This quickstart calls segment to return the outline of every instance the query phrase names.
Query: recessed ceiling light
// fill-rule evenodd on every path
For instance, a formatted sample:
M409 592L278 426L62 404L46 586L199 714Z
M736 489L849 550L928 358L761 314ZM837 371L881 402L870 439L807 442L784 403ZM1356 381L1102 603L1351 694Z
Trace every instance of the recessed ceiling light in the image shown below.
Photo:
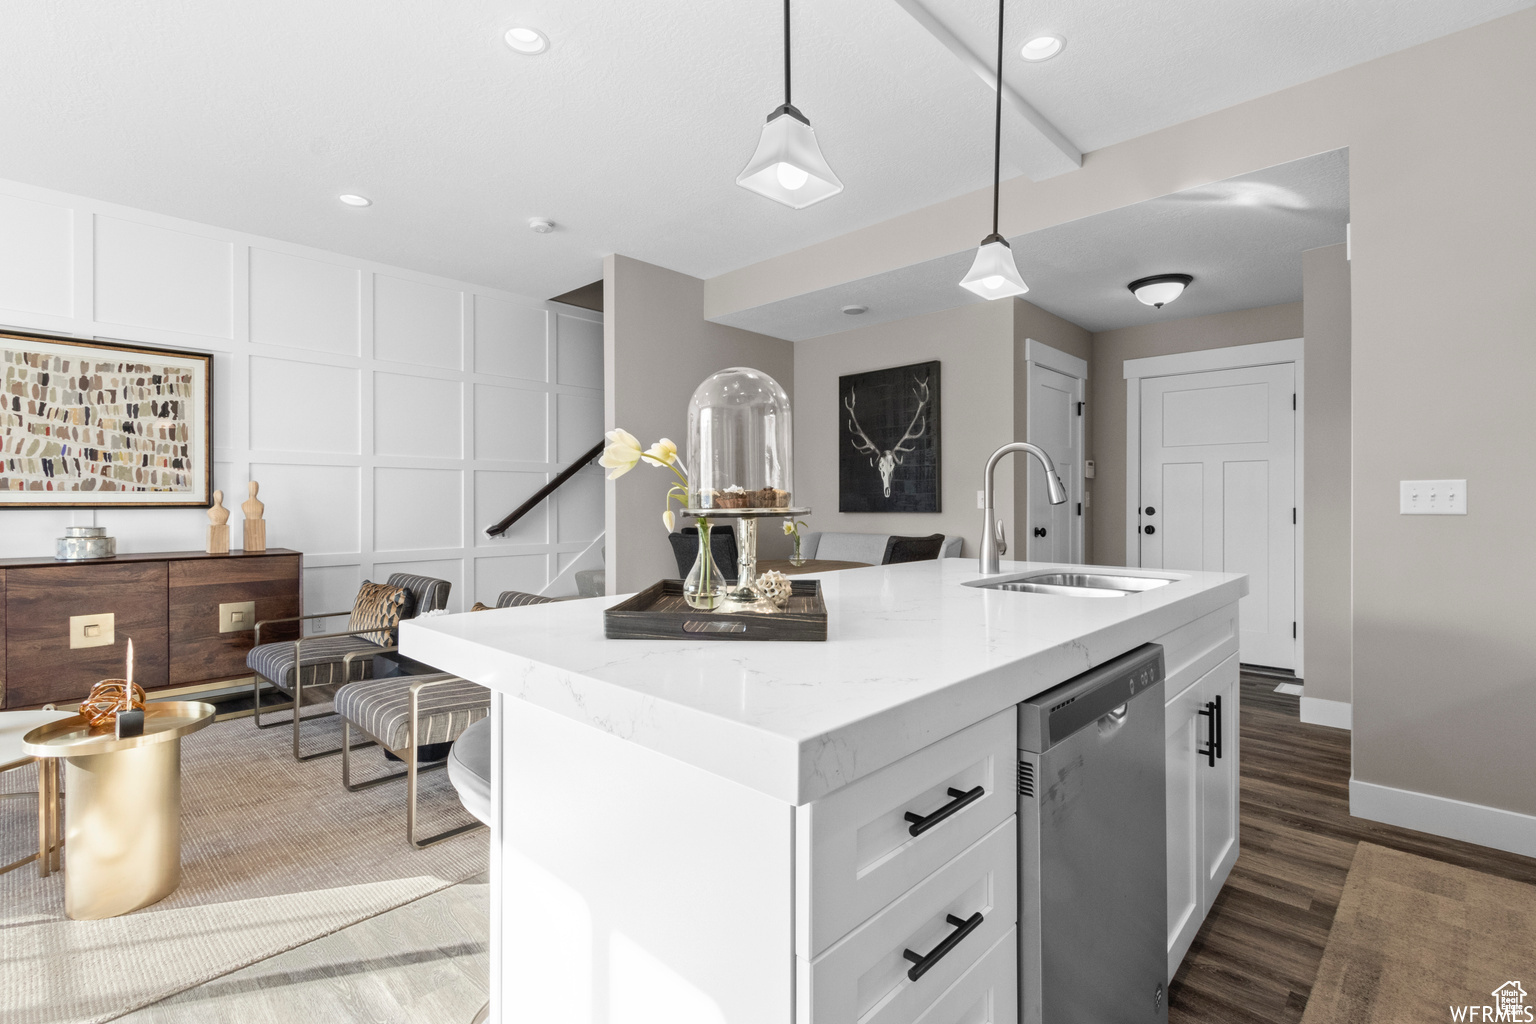
M355 207L367 207L372 205L372 201L368 198L357 194L342 194L338 196L339 201L347 205Z
M1141 303L1160 309L1164 305L1177 299L1193 280L1192 276L1185 274L1164 274L1142 278L1130 283L1127 287Z
M842 312L847 315L862 315L868 311L868 306L861 304L851 304L842 307Z
M1061 52L1066 42L1062 37L1053 35L1043 35L1031 39L1022 45L1021 55L1024 60L1031 62L1038 62L1048 60Z
M514 27L506 31L504 38L507 46L516 52L526 55L535 55L543 53L548 49L549 43L548 38L538 30L526 27Z

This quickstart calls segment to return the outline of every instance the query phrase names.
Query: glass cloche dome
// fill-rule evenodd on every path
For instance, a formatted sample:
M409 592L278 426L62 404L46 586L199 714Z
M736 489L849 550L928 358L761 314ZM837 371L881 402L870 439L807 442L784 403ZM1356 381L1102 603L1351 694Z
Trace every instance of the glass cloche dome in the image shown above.
M689 512L734 515L757 515L798 511L793 503L792 450L793 435L790 403L784 390L773 378L757 369L737 367L717 372L704 380L695 391L689 405L687 465L691 495Z

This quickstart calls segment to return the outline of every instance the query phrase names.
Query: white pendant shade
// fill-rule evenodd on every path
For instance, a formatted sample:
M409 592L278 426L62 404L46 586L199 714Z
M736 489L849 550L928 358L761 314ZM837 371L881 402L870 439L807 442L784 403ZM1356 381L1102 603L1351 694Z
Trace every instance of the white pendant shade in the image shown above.
M961 286L986 299L997 299L1025 294L1029 290L1016 267L1011 249L1004 240L996 236L990 236L979 247L971 269L961 281Z
M736 184L795 209L801 209L840 193L844 187L823 157L812 128L793 107L785 106L774 111L763 128L758 146L747 166L736 179Z

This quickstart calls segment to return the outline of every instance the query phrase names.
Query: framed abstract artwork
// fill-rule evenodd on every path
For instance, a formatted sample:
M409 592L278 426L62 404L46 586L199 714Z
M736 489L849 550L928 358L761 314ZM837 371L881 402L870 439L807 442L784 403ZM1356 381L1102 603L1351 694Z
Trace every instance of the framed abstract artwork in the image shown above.
M841 376L839 386L839 512L939 512L941 472L940 419L940 362L930 362Z
M209 507L212 495L212 355L124 343L0 331L0 508Z

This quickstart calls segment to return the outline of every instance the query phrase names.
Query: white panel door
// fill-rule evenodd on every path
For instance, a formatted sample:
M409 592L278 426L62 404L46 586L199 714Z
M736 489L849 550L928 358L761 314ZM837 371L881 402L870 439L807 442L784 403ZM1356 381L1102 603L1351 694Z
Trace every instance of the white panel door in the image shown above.
M1250 592L1240 603L1240 649L1242 662L1286 669L1295 669L1295 367L1293 362L1141 379L1141 490L1138 517L1141 567L1236 572L1249 575Z
M1029 368L1027 440L1048 452L1069 495L1067 503L1050 505L1042 466L1034 459L1022 459L1028 474L1028 510L1024 527L1026 560L1079 563L1084 561L1080 479L1083 465L1083 437L1081 412L1084 381L1033 362Z

